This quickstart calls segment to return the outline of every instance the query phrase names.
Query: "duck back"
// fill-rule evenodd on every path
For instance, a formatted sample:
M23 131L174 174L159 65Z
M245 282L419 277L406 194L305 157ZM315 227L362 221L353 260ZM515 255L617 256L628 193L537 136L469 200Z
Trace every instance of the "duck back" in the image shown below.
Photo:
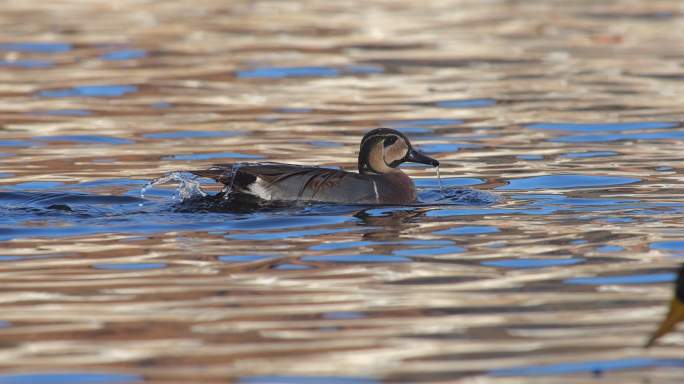
M383 175L369 174L360 174L339 170L315 167L273 163L240 165L223 164L204 170L192 171L197 175L211 178L227 186L227 192L233 194L246 194L268 201L299 201L326 202L348 204L405 204L414 202L416 198L415 188L410 178L401 171Z

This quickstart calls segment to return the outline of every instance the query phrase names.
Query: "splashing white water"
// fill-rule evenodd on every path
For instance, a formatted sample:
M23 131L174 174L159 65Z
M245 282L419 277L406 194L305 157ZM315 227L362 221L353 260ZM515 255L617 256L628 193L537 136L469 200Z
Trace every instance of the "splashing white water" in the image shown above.
M443 185L441 178L440 172L440 168L438 165L436 168L437 177L439 185L440 191L442 198L445 198L444 190Z
M207 193L202 189L200 184L197 180L198 176L192 174L187 172L179 172L177 171L168 173L161 177L148 182L140 191L140 197L144 198L147 191L155 185L160 185L172 182L178 182L179 184L172 199L183 201L193 198L200 197L206 197Z

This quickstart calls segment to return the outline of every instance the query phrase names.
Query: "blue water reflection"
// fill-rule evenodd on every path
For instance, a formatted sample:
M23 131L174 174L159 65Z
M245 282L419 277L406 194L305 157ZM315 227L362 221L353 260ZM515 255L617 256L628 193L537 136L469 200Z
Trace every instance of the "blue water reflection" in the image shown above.
M58 116L88 116L93 115L91 111L83 109L55 109L51 110L38 111L31 113L37 115Z
M77 86L72 88L45 90L38 92L39 96L51 98L74 97L121 97L127 94L138 92L138 87L133 85L89 85L85 86Z
M503 268L522 269L542 268L557 266L566 266L579 264L586 260L582 258L513 258L511 259L502 259L490 261L484 261L480 264L484 266Z
M480 108L492 106L496 104L496 99L482 98L480 99L473 99L451 100L446 100L435 103L436 106L442 108Z
M669 367L684 367L684 359L634 358L626 358L622 359L608 360L586 361L572 362L553 364L533 365L492 370L487 373L492 376L532 376L559 375L581 373L588 373L599 374L609 371L644 368Z
M13 43L0 43L0 51L2 51L32 53L38 53L51 54L64 53L70 51L72 48L71 44L58 42L15 42Z
M53 65L53 62L48 60L34 59L7 60L6 60L0 59L0 67L18 68L33 69L42 69L50 67Z
M410 262L411 258L391 255L373 254L348 254L346 255L333 255L311 256L302 257L301 261L308 262L316 262L339 263L399 263Z
M431 154L436 153L452 153L457 151L463 148L476 148L480 146L469 144L465 144L451 143L449 144L423 144L419 145L419 150L425 153Z
M577 277L564 280L564 284L581 285L611 285L648 284L665 283L674 281L676 277L676 273L656 273L654 274L645 274L623 275L604 276L586 277Z
M574 152L561 155L561 157L568 158L575 158L579 159L584 158L607 157L614 156L619 153L612 151L591 151L589 152Z
M311 67L266 67L244 70L237 71L235 75L239 78L272 78L305 77L334 77L340 75L340 70L329 67L317 67L313 66Z
M655 242L651 243L650 248L652 249L659 250L668 251L676 253L684 253L684 240L678 241L663 241Z
M336 77L344 75L352 75L375 74L384 72L384 67L375 65L351 65L343 67L313 66L289 67L261 67L236 71L235 73L236 77L244 79L271 79L294 78L305 78Z
M482 184L484 181L481 179L476 178L456 177L450 177L448 178L442 178L441 181L443 186L448 188L457 187L462 187L475 185ZM419 179L414 179L414 183L417 187L426 188L439 188L439 180L435 178L423 178Z
M33 138L34 140L50 142L68 142L72 143L95 144L107 144L111 145L134 144L132 140L114 137L90 135L57 135L53 136L38 136Z
M270 259L276 256L262 255L224 255L218 257L218 260L222 262L230 263L251 262L265 260Z
M612 245L603 245L605 246L598 247L596 250L597 252L604 253L619 252L624 250L624 248L620 246Z
M106 61L121 61L139 59L143 58L147 56L147 51L139 49L128 49L124 50L119 50L106 53L101 56L102 59Z
M0 147L30 147L34 145L34 143L30 141L26 140L17 140L11 139L13 140L0 140Z
M534 161L543 160L545 156L541 155L528 154L524 155L519 155L515 157L521 160Z
M433 232L434 234L439 235L476 235L481 234L496 233L500 231L499 228L490 226L461 226L463 227L450 228L450 229Z
M675 128L680 126L680 123L676 122L624 122L620 123L538 123L525 126L532 129L553 130L565 131L582 132L613 131L640 130L657 129L662 129Z
M610 186L628 184L639 182L641 179L615 176L601 176L574 174L567 175L549 175L515 179L510 180L508 185L495 188L502 190L524 190L555 189L584 188L603 186Z
M78 372L46 372L42 373L24 373L0 374L0 384L112 384L135 383L142 382L142 377L137 375L130 374L114 373Z
M659 140L663 139L684 140L684 132L680 131L674 131L670 132L640 133L626 134L586 135L581 135L563 136L549 140L553 142L568 143L597 142L606 142L632 140Z

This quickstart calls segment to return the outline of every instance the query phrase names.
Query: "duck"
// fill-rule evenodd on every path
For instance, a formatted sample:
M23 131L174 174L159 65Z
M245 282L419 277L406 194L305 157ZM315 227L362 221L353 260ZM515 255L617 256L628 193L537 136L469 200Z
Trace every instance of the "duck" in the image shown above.
M361 140L358 156L358 173L336 169L280 163L262 163L218 164L205 169L190 171L193 175L209 178L225 185L222 196L233 199L255 199L268 202L314 202L356 205L404 205L416 202L417 197L414 182L398 167L404 163L410 162L438 167L440 162L415 149L406 135L396 130L387 128L377 128L366 133Z
M660 325L648 340L644 347L648 348L654 345L657 340L674 329L677 324L684 319L684 263L679 269L675 283L673 299L671 299L668 313L665 318L661 321Z

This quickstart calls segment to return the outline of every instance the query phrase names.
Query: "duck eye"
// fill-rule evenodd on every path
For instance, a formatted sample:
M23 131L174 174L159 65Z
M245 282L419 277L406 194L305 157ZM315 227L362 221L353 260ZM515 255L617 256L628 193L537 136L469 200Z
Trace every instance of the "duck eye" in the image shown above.
M386 147L390 146L396 142L397 140L397 136L388 136L384 141L384 147Z

